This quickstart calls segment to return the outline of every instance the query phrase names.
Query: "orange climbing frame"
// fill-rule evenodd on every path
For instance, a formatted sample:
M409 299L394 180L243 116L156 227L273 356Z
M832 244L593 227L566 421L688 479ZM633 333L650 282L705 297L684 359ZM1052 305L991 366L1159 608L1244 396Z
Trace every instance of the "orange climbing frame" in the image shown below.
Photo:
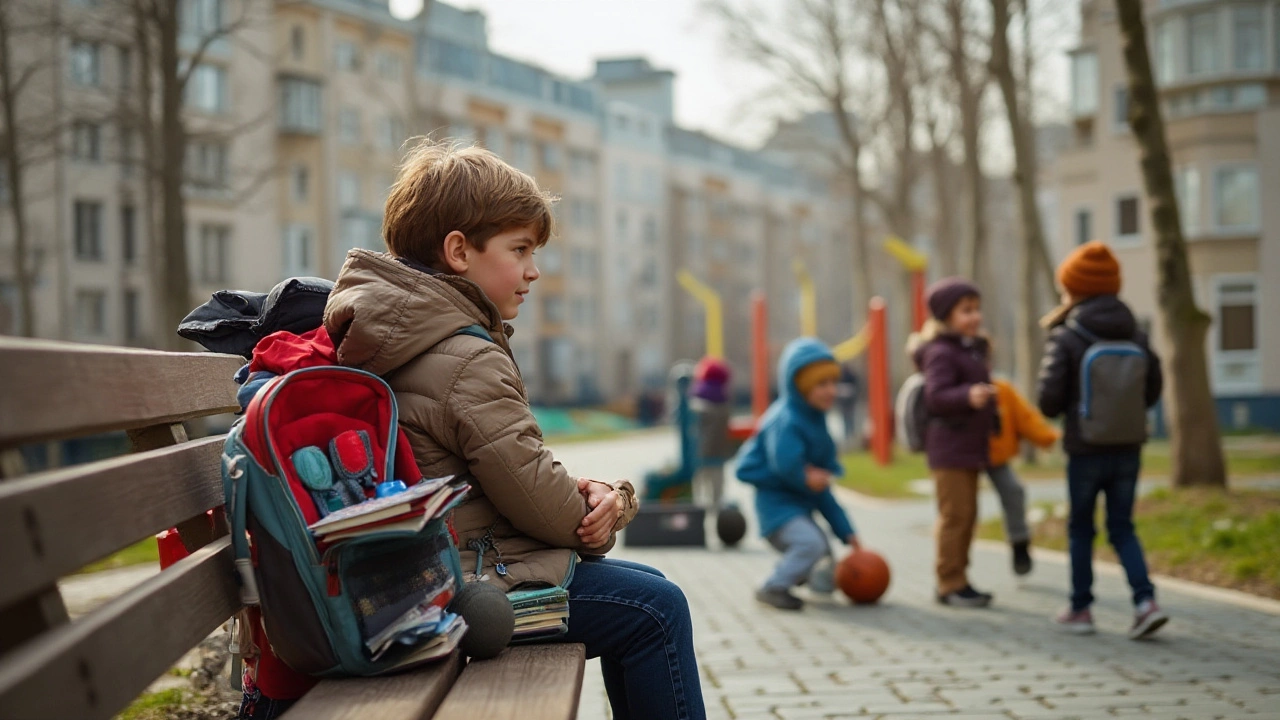
M869 341L867 361L868 367L869 410L871 422L871 448L876 461L881 465L887 465L892 461L893 423L889 382L887 323L885 300L876 296L870 302L868 315Z

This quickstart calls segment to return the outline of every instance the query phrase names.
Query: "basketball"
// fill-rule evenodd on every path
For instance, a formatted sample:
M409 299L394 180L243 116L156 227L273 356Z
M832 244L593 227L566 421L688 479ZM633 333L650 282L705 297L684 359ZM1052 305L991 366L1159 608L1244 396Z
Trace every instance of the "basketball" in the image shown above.
M865 549L851 553L835 567L835 584L855 603L875 603L884 595L890 583L890 569L883 557L876 552Z

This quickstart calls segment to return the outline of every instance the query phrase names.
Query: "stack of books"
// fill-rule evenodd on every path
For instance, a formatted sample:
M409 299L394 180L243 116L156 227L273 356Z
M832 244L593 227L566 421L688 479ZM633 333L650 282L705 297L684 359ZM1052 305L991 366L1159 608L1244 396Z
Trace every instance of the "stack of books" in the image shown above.
M466 484L450 485L451 476L440 478L426 479L398 494L372 499L335 511L307 527L321 547L343 540L386 531L418 532L431 521L445 514L457 504L471 487Z
M555 587L532 590L520 590L507 593L515 614L515 626L512 643L530 642L567 633L569 616L568 593L563 587Z

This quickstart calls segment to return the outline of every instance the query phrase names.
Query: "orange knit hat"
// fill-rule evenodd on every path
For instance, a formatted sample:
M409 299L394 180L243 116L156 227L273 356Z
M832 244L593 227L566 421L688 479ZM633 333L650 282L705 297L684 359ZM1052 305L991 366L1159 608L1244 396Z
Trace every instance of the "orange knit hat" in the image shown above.
M1121 288L1121 272L1119 263L1110 250L1104 243L1095 240L1082 245L1068 255L1058 268L1057 279L1062 288L1074 296L1084 297L1118 294Z
M825 359L820 359L806 365L799 369L795 374L793 383L802 397L806 398L815 387L825 380L838 380L840 375L839 365L833 360Z

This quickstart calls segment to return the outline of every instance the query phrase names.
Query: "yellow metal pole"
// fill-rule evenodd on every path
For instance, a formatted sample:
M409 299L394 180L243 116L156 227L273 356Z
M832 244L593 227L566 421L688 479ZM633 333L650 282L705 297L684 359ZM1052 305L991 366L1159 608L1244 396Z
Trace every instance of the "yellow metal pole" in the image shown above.
M864 328L855 335L832 348L833 354L837 361L842 363L854 359L860 355L866 350L869 339L868 329L865 325Z
M720 359L724 358L724 342L722 304L719 294L710 287L702 283L686 270L682 270L677 274L677 279L681 286L703 305L705 316L706 350L707 356Z
M800 286L801 299L800 312L801 332L802 336L811 337L817 337L816 298L816 294L813 281L804 265L803 261L797 258L792 264Z

